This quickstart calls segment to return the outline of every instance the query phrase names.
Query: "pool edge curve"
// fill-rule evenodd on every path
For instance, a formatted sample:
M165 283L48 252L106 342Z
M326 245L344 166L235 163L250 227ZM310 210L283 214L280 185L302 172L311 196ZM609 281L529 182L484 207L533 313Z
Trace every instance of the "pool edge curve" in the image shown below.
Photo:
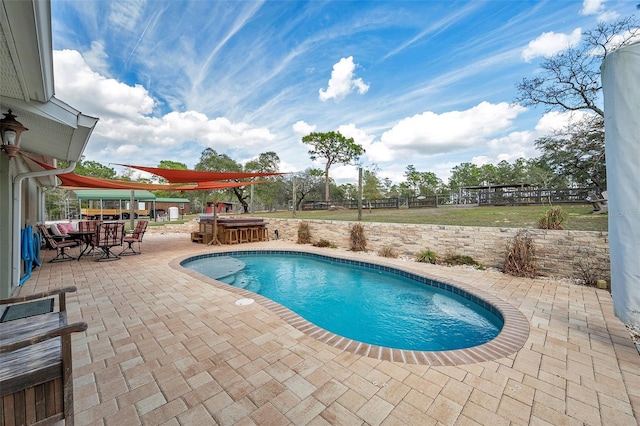
M467 348L444 351L417 351L396 349L368 344L340 336L315 325L279 303L260 295L213 279L182 266L183 261L196 257L212 257L227 254L250 254L254 252L282 252L311 254L328 258L339 259L402 270L402 267L385 265L369 260L365 261L355 260L337 253L333 254L321 254L314 251L307 251L302 247L296 250L252 249L241 250L231 249L189 255L174 259L169 263L170 267L217 288L244 297L251 297L260 305L272 311L287 323L304 334L339 350L380 360L418 365L441 366L454 366L495 360L508 357L523 347L529 336L530 325L524 314L507 302L482 290L477 289L467 284L453 280L444 280L440 277L434 278L423 272L406 272L431 280L447 284L460 289L493 306L503 316L504 324L500 332L495 338L484 344Z

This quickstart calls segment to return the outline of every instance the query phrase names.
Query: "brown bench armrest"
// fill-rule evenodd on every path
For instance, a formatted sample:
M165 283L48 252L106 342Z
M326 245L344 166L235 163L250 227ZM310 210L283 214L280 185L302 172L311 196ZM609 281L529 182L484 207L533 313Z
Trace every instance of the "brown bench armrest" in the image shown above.
M54 295L61 295L64 293L74 292L78 289L74 286L70 286L62 288L46 291L29 295L10 298L0 299L0 304L10 304L23 302L38 299L43 298Z
M14 297L12 298L0 299L0 305L20 303L43 298L51 296L58 295L59 297L59 307L60 311L66 311L66 300L65 293L77 292L77 288L74 286L68 286L61 288L37 293L29 295Z
M23 340L17 341L8 345L0 346L0 354L11 352L19 349L45 341L57 337L76 332L81 332L86 331L88 326L86 322L78 322L51 330L47 332L35 335Z

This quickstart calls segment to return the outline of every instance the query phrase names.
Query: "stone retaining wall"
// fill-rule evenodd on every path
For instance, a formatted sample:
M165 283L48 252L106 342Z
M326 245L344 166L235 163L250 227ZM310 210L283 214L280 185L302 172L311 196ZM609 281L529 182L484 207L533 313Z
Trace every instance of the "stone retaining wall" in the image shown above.
M367 249L376 252L384 246L394 247L400 254L413 257L419 252L426 249L434 250L440 257L449 253L469 256L486 266L502 269L506 251L506 245L517 233L520 229L512 228L479 227L381 223L362 222L367 240ZM579 262L593 270L602 270L601 275L597 277L610 280L608 233L591 231L563 231L532 229L523 230L531 236L536 254L538 271L541 275L570 278L581 277ZM327 240L342 248L349 248L349 228L354 222L349 222L318 220L305 220L309 223L312 241ZM272 238L273 231L277 229L281 240L296 242L298 226L302 220L292 219L267 219Z
M155 226L151 225L147 227L146 233L154 234L175 233L188 233L195 232L199 231L199 224L195 219L185 223L174 224L165 222L163 226Z
M419 252L426 249L434 250L440 257L449 253L470 256L487 267L502 268L507 244L517 233L520 229L513 228L479 227L381 223L362 222L367 240L367 249L376 252L384 246L394 247L401 255L413 257ZM562 231L531 229L523 230L531 236L536 253L538 271L541 275L568 278L581 277L579 262L593 271L602 271L597 278L610 279L608 232L590 231ZM309 223L313 242L324 239L342 248L349 249L349 228L354 222L319 220L304 220ZM266 219L270 233L270 238L274 239L274 231L278 229L279 239L296 243L300 219ZM198 224L195 220L182 224L166 224L162 227L149 226L148 233L188 233L198 231Z

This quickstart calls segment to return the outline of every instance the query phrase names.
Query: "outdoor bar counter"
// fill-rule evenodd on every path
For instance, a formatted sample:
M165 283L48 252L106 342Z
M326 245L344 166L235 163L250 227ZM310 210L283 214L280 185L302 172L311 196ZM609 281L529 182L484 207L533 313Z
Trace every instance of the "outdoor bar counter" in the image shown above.
M192 241L207 244L215 243L214 234L217 234L217 241L222 244L236 244L250 242L266 241L270 238L264 219L251 217L239 218L219 217L215 219L211 216L201 216L199 223L199 232L192 233Z

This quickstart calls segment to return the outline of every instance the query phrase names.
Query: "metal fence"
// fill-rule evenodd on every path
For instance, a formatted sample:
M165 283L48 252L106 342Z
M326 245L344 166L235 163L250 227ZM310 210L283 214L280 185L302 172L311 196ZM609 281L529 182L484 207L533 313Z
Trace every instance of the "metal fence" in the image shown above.
M582 204L587 203L588 192L599 192L593 188L567 188L565 189L530 189L506 191L480 191L478 194L478 205L519 205L542 204L547 204L551 203L556 204L569 203Z
M600 193L596 188L566 188L562 189L533 189L503 190L499 189L468 191L461 193L455 193L419 196L404 198L387 198L371 200L363 200L362 209L384 209L405 207L412 208L435 208L439 206L464 204L469 205L492 205L496 206L507 205L565 204L581 204L590 203L587 199L589 192ZM304 201L300 207L301 210L325 210L338 207L348 209L358 209L357 200L346 200L344 201Z
M358 204L357 200L344 200L342 201L332 201L328 202L322 201L309 201L303 202L299 209L303 210L328 210L329 208L338 207L349 209L358 209ZM392 208L399 208L401 200L397 198L383 198L385 199L363 200L362 204L362 208L369 209Z

